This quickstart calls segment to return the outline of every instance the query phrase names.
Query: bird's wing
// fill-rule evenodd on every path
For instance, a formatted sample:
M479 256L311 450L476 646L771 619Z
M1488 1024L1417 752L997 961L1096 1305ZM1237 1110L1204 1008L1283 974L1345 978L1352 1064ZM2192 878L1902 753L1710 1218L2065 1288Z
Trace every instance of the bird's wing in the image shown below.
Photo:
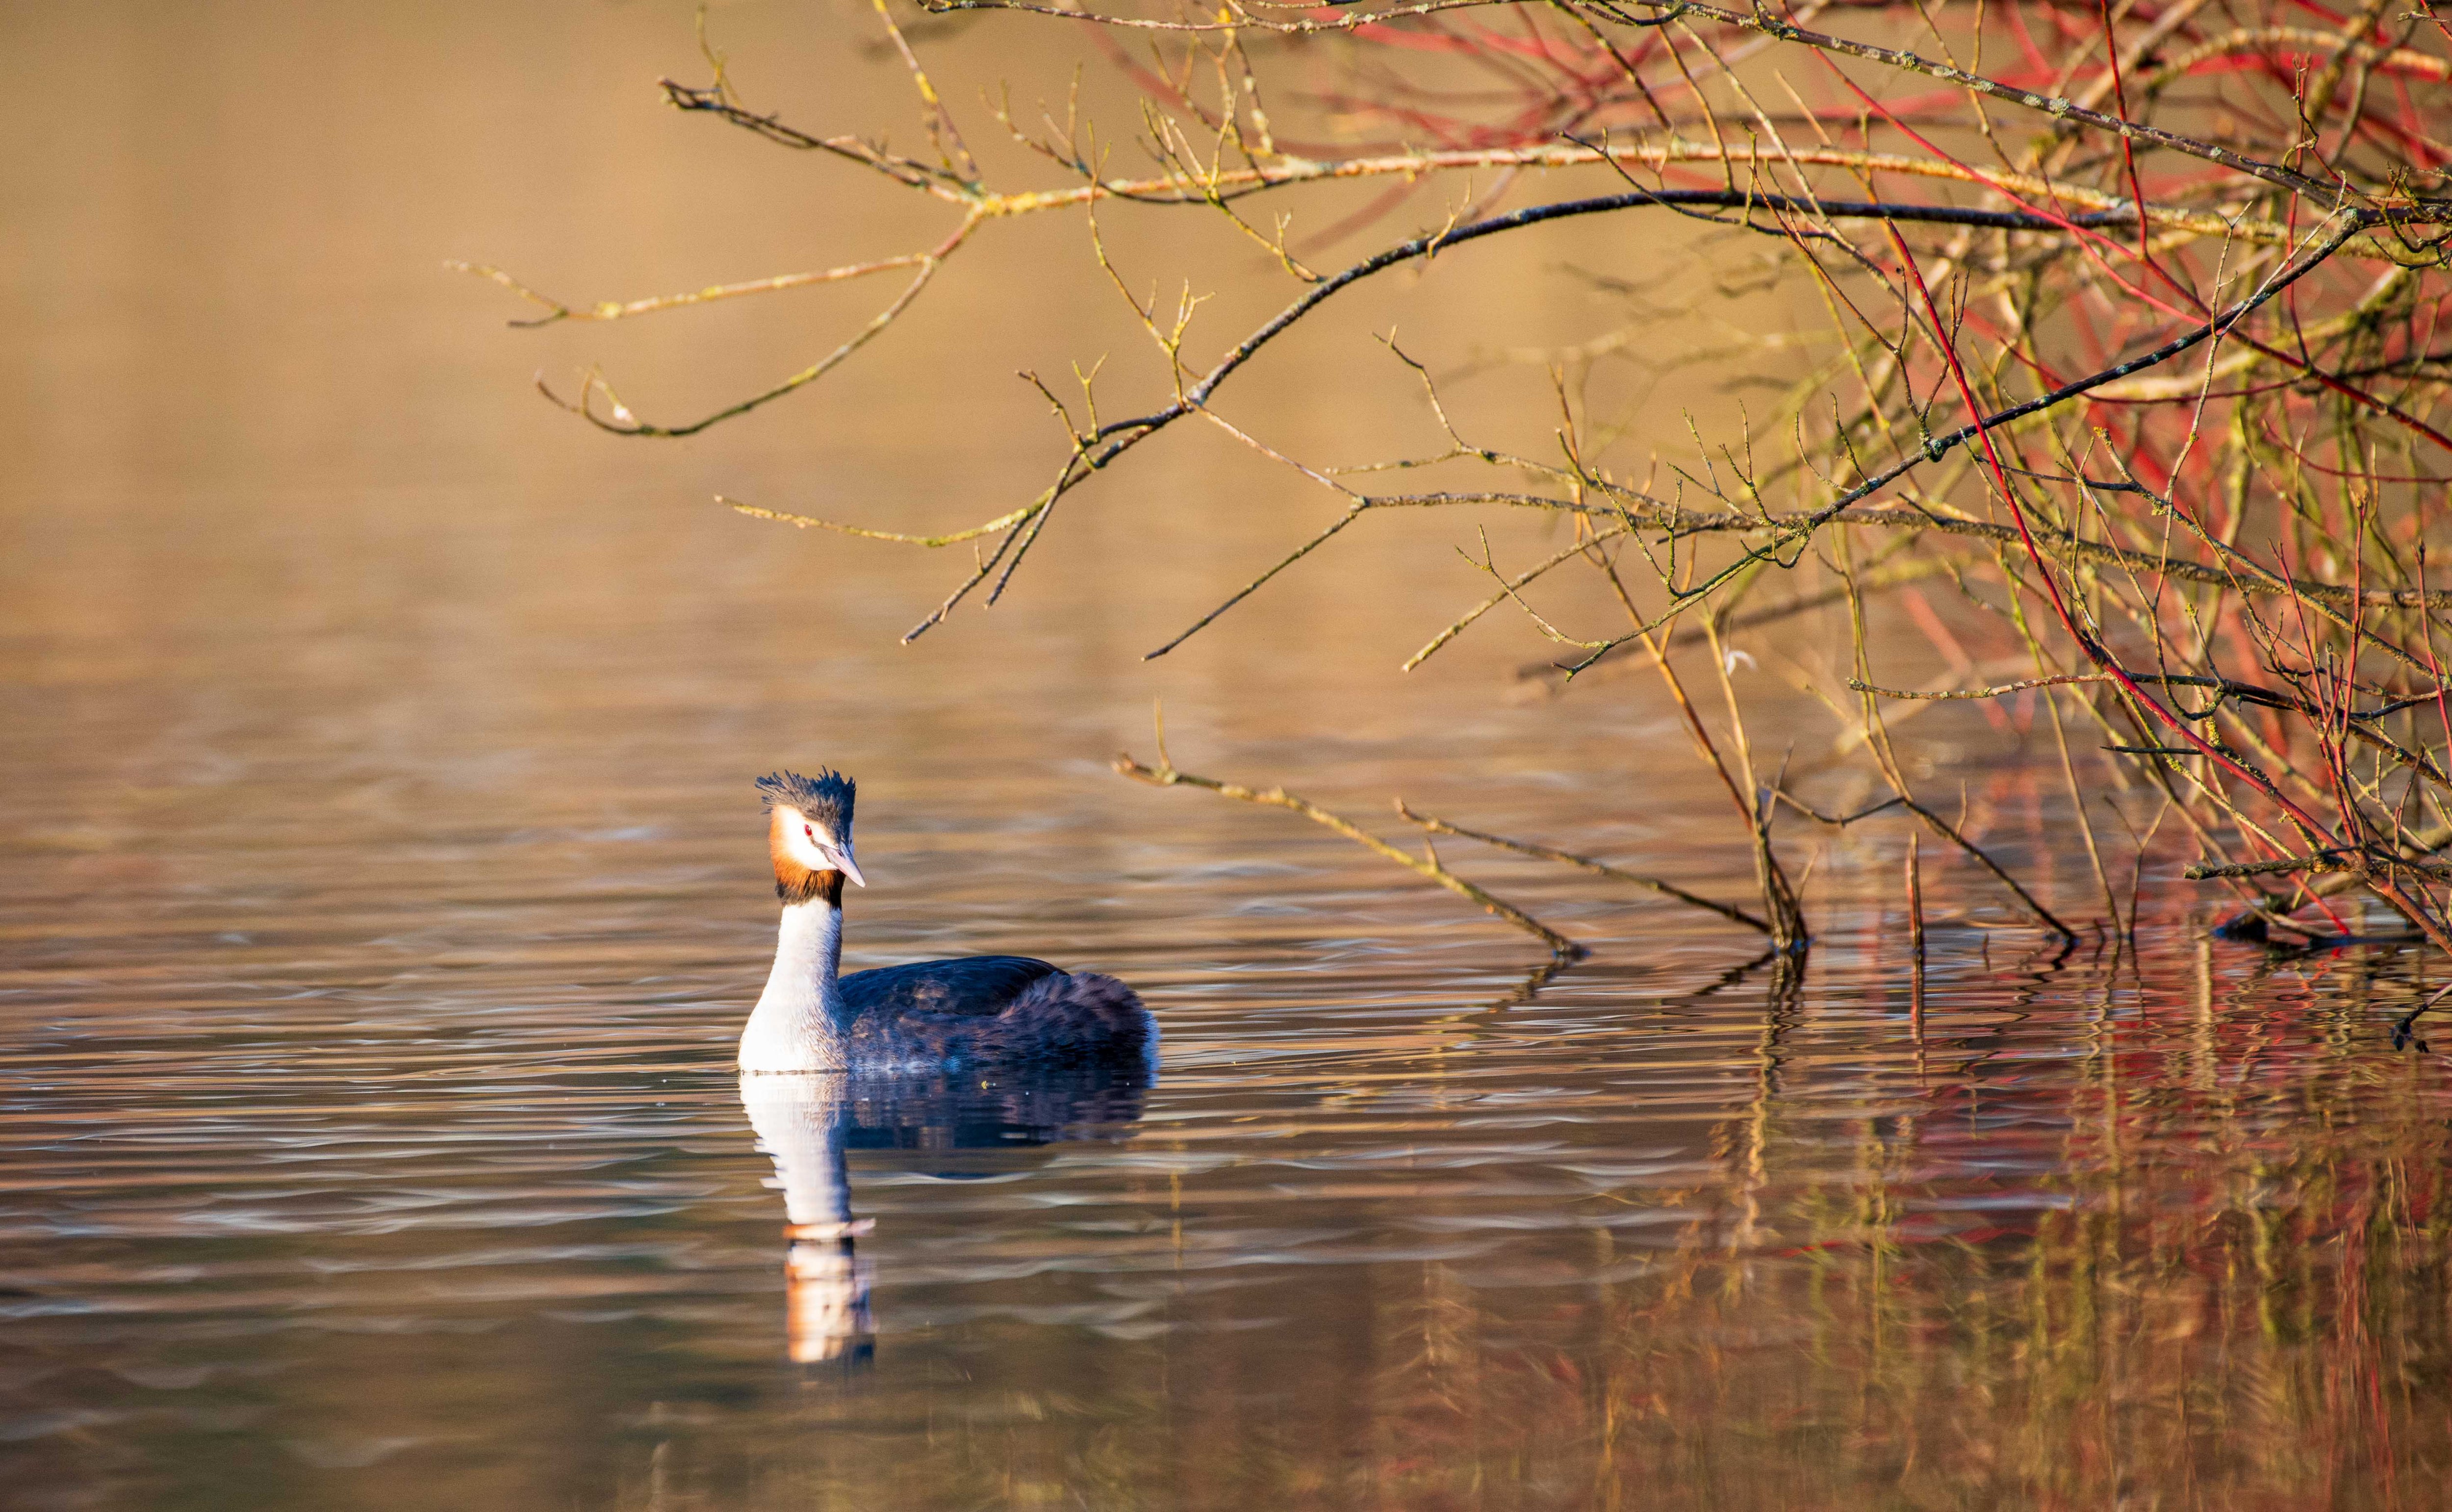
M1060 971L1043 960L1018 956L989 955L951 958L860 972L841 977L840 985L846 1006L860 1015L896 1016L907 1012L991 1016L1000 1011L1033 983Z

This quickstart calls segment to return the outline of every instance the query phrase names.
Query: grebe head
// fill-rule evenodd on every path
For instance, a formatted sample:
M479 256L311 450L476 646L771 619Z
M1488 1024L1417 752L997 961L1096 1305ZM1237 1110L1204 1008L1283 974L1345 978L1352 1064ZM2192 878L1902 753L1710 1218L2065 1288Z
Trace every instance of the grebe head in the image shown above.
M823 895L829 903L839 903L843 878L865 887L854 855L852 833L855 784L839 774L822 770L815 779L785 771L759 778L756 784L770 816L770 849L780 894L790 904Z

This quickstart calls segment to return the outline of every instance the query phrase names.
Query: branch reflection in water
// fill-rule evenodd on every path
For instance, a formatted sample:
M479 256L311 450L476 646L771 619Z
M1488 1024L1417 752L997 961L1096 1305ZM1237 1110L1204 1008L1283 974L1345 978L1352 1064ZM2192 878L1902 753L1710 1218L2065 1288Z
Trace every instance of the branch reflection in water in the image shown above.
M875 1351L870 1299L875 1261L857 1252L856 1243L875 1223L853 1217L846 1153L850 1149L947 1151L1028 1149L1064 1141L1120 1140L1139 1118L1156 1073L1150 1065L1027 1064L897 1076L833 1072L743 1074L741 1100L761 1149L773 1159L784 1205L787 1356L795 1363L865 1365ZM935 1173L949 1179L979 1173L977 1166L953 1164Z

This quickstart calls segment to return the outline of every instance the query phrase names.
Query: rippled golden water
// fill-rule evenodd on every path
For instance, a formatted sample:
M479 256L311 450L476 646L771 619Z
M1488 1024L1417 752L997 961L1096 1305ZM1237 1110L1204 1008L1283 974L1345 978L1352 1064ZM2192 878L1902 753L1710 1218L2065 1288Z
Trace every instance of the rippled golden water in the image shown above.
M592 299L899 250L931 223L896 199L828 200L821 172L658 108L652 79L699 69L686 7L254 5L0 11L10 462L0 491L0 1483L26 1508L2428 1506L2452 1465L2443 1071L2384 1043L2419 966L2382 949L2292 961L2205 942L2173 884L2151 887L2144 951L2051 953L1942 862L1927 1010L1910 1012L1891 830L1793 837L1821 938L1800 981L1778 977L1737 931L1505 857L1447 856L1598 948L1546 982L1521 939L1297 819L1118 781L1104 757L1147 743L1153 698L1186 768L1289 784L1369 819L1392 797L1742 895L1746 872L1667 712L1627 678L1553 701L1509 695L1523 632L1493 629L1408 679L1391 669L1475 590L1445 521L1392 527L1161 663L1136 659L1318 520L1318 503L1195 446L1118 477L1054 531L1008 604L897 646L960 565L752 524L708 503L715 490L916 529L964 522L1025 497L1051 453L1028 394L972 393L977 375L1104 350L1104 295L1043 274L1080 266L1078 227L1018 230L850 382L684 446L590 436L527 396L528 374L603 358L633 403L684 411L795 367L863 307L832 296L609 328L511 334L497 292L438 272L444 257L484 257ZM1157 1084L1095 1107L998 1088L867 1099L842 1118L868 1330L791 1360L781 1209L729 1064L773 930L750 777L821 761L858 775L869 891L854 893L854 964L1010 949L1117 972L1143 991L1165 1034ZM840 10L742 4L715 11L742 82L840 128L902 108ZM2090 886L2044 772L1978 762L1987 730L1928 720L1933 782L1966 782L1970 825L2083 913ZM1252 401L1256 417L1370 455L1406 441L1381 417L1341 431L1328 370L1295 363ZM1386 297L1429 334L1548 318L1533 276L1508 308L1442 306L1435 279ZM1828 741L1800 706L1769 743Z

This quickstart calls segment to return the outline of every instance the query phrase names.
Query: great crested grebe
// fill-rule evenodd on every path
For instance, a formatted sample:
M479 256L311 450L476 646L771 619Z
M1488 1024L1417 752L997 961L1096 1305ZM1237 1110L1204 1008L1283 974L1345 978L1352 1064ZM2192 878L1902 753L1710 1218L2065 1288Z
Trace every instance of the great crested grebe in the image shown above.
M852 832L855 785L823 769L815 780L785 771L757 780L769 816L769 843L782 911L778 950L768 982L742 1035L739 1063L743 1072L899 1071L1045 1060L1146 1063L1156 1049L1157 1027L1131 989L1109 975L1069 972L1039 959L1000 955L961 957L839 974L844 881L866 885L854 856Z

